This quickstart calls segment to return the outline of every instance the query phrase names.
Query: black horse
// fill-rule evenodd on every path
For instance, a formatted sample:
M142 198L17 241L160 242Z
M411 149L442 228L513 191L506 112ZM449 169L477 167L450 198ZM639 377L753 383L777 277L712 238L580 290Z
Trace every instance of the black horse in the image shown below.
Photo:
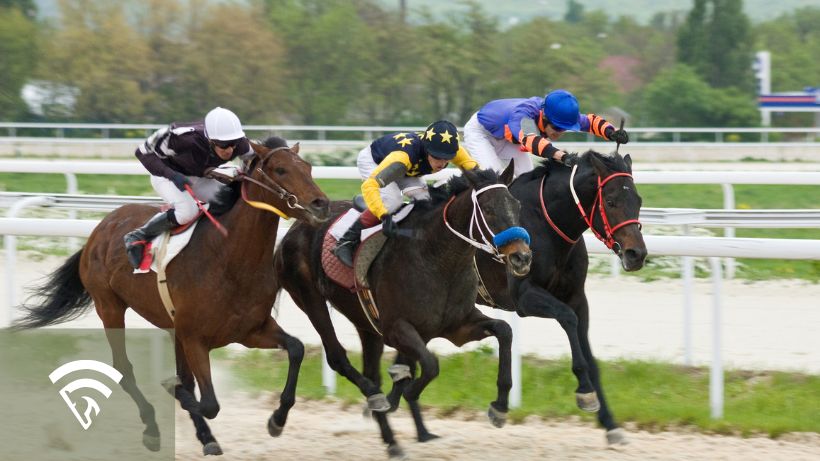
M399 227L414 230L415 238L390 238L370 266L370 287L380 312L377 324L373 325L363 312L356 294L330 280L322 267L321 256L324 235L330 225L314 226L296 223L284 237L274 256L279 281L300 308L307 314L323 341L329 365L356 385L367 398L381 429L381 434L391 457L403 456L403 452L395 440L386 418L387 403L380 389L379 361L385 343L396 348L408 362L420 363L421 375L416 379L414 371L400 373L393 378L401 384L395 386L392 400L395 405L401 395L407 400L420 423L417 400L422 391L439 373L438 359L425 346L434 337L446 338L458 346L495 335L499 342L499 367L496 400L492 402L488 413L493 424L500 427L505 421L511 384L511 329L507 323L483 315L474 305L478 281L472 263L478 246L490 251L505 262L508 271L517 276L526 275L531 259L526 233L518 227L520 206L494 171L465 171L462 178L456 177L443 188L432 190L433 200L416 202L413 210ZM364 367L361 374L350 364L345 350L337 339L326 305L327 300L357 327L362 343ZM469 238L476 233L484 236L493 235L498 247ZM332 209L337 214L349 207L349 203L336 202ZM423 441L434 437L421 425L418 438ZM513 175L510 168L501 178L508 183Z
M511 193L522 203L521 222L531 235L534 258L529 276L522 279L508 279L495 262L481 255L477 255L477 265L490 299L479 297L477 302L506 310L514 310L522 317L531 316L556 319L568 335L572 360L572 369L578 381L576 400L582 410L598 413L598 420L607 431L607 439L610 444L625 443L623 431L619 429L606 402L597 366L589 344L589 308L585 288L589 260L585 243L581 235L588 228L620 257L623 268L627 271L635 271L643 267L647 252L638 219L641 202L631 174L631 157L614 154L606 156L590 151L581 156L577 165L570 169L553 162L547 163L519 177L510 187Z
M481 281L477 303L515 312L521 317L532 316L556 319L568 335L572 359L572 369L579 383L576 393L576 401L582 410L598 413L598 420L607 431L606 436L609 444L627 443L625 436L613 418L602 389L598 369L588 340L589 310L585 289L588 264L588 254L581 234L588 228L621 258L623 268L628 271L640 270L647 255L638 219L641 202L631 175L631 157L616 154L605 156L591 150L580 157L577 166L571 169L550 161L516 179L510 187L511 194L521 202L521 223L532 237L531 246L534 256L529 275L523 278L510 278L496 261L480 253L475 258ZM420 412L412 412L417 427L424 427Z

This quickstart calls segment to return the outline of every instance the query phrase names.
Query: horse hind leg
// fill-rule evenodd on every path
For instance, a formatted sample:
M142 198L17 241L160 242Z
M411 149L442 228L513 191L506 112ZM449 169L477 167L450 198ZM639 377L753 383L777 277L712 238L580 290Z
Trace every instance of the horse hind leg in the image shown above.
M280 436L286 423L289 411L295 403L295 395L298 375L304 355L304 346L301 341L294 337L289 335L276 323L274 319L269 317L261 328L247 337L242 344L250 348L272 349L281 347L287 351L289 362L288 372L285 386L280 396L280 406L273 413L269 419L267 424L269 434L274 437Z
M125 314L126 306L124 302L118 298L111 296L109 300L98 297L93 297L97 311L105 328L105 333L112 352L113 365L123 376L120 382L121 387L126 391L138 407L141 421L146 425L143 434L143 444L149 451L158 451L161 447L160 432L156 421L154 407L150 404L137 386L132 364L128 358L126 351L125 336Z
M219 413L220 407L216 398L211 375L209 353L208 347L198 338L180 338L186 362L194 376L199 387L201 397L198 407L198 413L208 419L213 419Z
M177 376L163 383L166 388L180 403L183 409L187 410L196 430L196 436L203 446L203 455L220 455L223 453L221 448L212 433L205 419L199 412L198 403L194 394L195 382L194 377L186 362L183 348L181 342L176 341L176 358Z

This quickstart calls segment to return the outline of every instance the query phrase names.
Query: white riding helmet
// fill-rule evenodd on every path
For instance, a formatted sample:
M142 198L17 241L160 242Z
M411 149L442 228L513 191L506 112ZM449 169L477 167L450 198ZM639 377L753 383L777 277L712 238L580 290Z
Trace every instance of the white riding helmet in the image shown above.
M245 137L239 118L232 111L220 107L216 107L207 114L204 121L205 127L205 134L210 140L229 141L239 139Z

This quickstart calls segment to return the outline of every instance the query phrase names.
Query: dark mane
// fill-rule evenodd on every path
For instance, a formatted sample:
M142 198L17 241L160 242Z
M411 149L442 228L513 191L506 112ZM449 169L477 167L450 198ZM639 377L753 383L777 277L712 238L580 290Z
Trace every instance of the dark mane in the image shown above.
M611 170L617 172L627 172L628 168L622 156L617 153L606 155L592 150L588 150L579 157L579 164L588 164L590 156L595 156L605 164ZM556 168L562 168L554 159L544 159L531 171L521 175L517 180L523 182L527 182L531 180L538 179L548 175L550 171Z
M228 185L222 186L211 202L209 211L214 215L220 215L225 213L231 209L239 199L241 192L241 182L236 181ZM270 136L260 143L267 148L274 149L280 147L287 147L288 143L284 138L277 136Z

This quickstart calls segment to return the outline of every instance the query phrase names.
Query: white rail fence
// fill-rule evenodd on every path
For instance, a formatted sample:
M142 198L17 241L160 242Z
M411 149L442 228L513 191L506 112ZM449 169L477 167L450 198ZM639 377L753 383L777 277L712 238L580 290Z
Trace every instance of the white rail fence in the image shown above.
M722 268L719 257L735 258L820 259L820 240L770 239L746 239L726 237L657 236L645 235L648 252L657 255L683 256L691 261L691 257L705 256L710 258L713 286L713 356L710 374L710 407L713 418L723 417L723 370L721 351L721 315L722 307L721 292ZM818 210L732 210L734 203L732 184L785 184L820 185L820 172L779 172L775 173L679 171L675 172L635 172L636 182L647 184L722 184L724 191L724 204L731 210L652 210L649 214L655 213L654 220L676 224L725 225L732 230L736 227L771 227L785 218L790 227L818 227ZM55 205L55 197L31 194L18 199L11 207L6 218L0 218L0 235L6 235L7 281L10 293L14 293L13 274L16 263L14 253L15 235L28 235L83 237L88 236L98 222L94 220L17 218L16 214L27 206ZM71 176L78 173L95 174L146 174L136 162L59 162L14 160L0 162L0 171L51 173L67 174L69 192L76 192L76 179ZM316 178L359 179L355 167L316 167L313 171ZM692 271L684 266L684 317L690 320ZM521 405L520 358L514 370L514 386L511 392L511 406ZM584 235L590 253L608 254L609 250L592 236ZM104 209L113 206L115 199L106 204L101 197L98 201L90 198L88 208L80 204L76 208ZM689 332L684 332L687 363L690 359L691 340ZM333 373L324 373L329 388L335 387ZM10 298L6 318L10 320L14 299ZM444 171L436 179L450 176L454 171ZM520 357L518 346L514 340L514 356ZM155 200L147 197L133 197L134 201ZM510 320L514 327L519 319L511 315ZM753 212L760 213L751 218Z

